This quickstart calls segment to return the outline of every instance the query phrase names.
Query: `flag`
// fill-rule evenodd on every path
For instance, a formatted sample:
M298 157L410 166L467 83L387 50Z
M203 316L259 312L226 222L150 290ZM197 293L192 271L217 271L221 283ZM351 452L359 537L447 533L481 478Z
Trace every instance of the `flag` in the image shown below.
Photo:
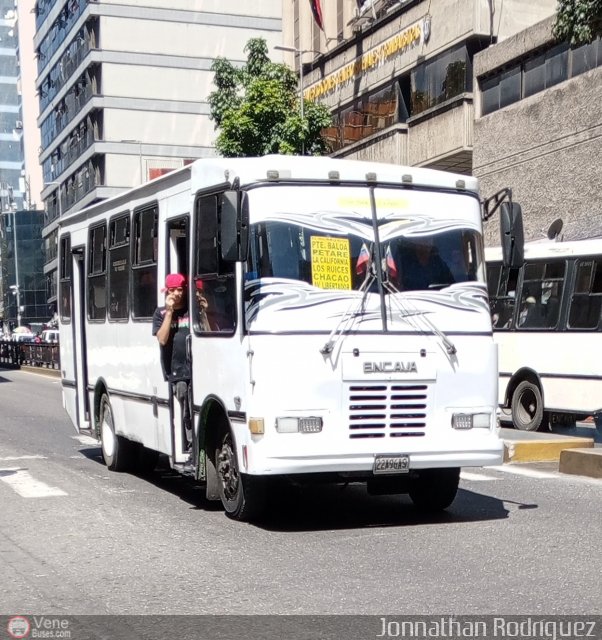
M365 272L370 259L370 255L365 243L363 243L359 254L357 259L356 268L356 274L360 274Z
M322 12L320 2L320 0L309 0L312 13L315 21L318 27L324 32Z
M397 266L391 252L390 246L388 244L385 259L386 257L386 261L387 271L390 278L397 278L398 274Z

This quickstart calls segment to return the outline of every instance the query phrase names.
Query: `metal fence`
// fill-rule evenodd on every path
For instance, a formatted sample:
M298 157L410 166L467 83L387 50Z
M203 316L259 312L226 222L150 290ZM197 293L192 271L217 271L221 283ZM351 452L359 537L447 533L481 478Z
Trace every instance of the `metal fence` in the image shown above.
M26 343L0 340L0 365L7 368L19 368L24 365L59 370L60 368L59 345L55 343Z

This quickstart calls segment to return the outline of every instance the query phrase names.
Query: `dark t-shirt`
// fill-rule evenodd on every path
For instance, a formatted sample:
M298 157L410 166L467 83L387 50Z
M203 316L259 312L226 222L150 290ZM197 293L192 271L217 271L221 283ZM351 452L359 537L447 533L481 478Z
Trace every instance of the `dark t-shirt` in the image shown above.
M181 380L190 380L191 376L190 365L186 356L186 340L190 332L189 316L188 309L180 309L172 311L172 318L169 337L165 346L161 346L161 362L165 380L173 382ZM155 336L162 325L166 311L165 307L158 307L153 314L152 333Z

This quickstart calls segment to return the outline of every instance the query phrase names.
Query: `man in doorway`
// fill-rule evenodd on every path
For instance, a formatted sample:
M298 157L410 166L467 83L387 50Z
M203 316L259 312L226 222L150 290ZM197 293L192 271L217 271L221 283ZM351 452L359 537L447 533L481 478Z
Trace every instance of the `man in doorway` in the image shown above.
M191 370L189 360L187 356L187 338L190 334L190 327L187 290L186 289L187 281L185 276L177 273L167 275L163 291L166 293L165 305L156 309L153 317L152 332L157 338L160 345L162 370L165 380L171 383L175 395L180 404L186 439L186 449L192 451L192 431L190 391Z

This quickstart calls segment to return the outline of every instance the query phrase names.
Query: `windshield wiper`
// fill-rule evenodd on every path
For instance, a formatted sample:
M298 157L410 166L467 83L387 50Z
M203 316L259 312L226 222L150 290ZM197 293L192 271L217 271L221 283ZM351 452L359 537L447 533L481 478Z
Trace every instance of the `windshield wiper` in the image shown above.
M431 331L440 338L448 354L453 355L457 354L457 349L454 344L445 333L440 330L436 325L428 316L428 312L416 308L410 309L406 308L405 304L399 299L392 294L399 293L399 290L387 280L383 282L384 286L390 294L389 300L396 304L403 318L416 316L426 324L427 324Z
M365 304L366 298L372 284L376 278L373 272L372 261L367 269L365 278L358 291L363 293L358 303L352 301L350 305L328 337L328 339L319 352L323 355L327 355L331 354L340 338L357 316L359 311Z

